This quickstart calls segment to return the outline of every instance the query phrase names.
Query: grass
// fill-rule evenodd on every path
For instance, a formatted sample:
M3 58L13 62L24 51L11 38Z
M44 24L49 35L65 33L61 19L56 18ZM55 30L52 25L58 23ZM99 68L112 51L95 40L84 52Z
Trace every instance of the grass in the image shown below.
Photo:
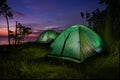
M119 79L119 56L120 40L119 42L115 42L111 47L110 53L109 54L104 52L100 54L94 56L87 59L83 62L79 64L77 63L71 62L69 61L46 57L47 54L50 53L49 44L30 43L22 44L15 47L13 45L12 47L6 46L0 46L0 79L62 79L60 78L69 79Z

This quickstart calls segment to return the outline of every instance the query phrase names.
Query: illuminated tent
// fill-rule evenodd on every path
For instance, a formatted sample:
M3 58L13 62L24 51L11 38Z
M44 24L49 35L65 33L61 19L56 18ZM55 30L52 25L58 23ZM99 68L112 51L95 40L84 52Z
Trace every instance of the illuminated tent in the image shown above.
M44 31L38 36L37 41L41 43L48 43L52 41L57 37L58 33L52 30L46 30Z
M79 63L83 61L87 58L102 51L102 44L101 39L95 32L83 25L76 25L72 26L63 31L54 41L51 45L50 48L51 46L52 52L49 54L48 55L49 57L53 57L65 59L77 62Z

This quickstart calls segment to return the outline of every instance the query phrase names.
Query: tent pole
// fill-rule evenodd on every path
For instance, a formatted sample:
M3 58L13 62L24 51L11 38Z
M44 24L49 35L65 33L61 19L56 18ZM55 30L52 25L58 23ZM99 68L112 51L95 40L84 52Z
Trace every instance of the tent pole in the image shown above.
M70 32L64 42L62 49L60 54L62 55L66 44L67 40L69 37L71 32Z

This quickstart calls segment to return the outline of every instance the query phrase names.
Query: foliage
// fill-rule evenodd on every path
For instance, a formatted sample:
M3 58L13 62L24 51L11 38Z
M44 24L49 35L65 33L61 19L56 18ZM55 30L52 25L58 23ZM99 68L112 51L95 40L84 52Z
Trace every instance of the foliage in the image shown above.
M3 79L42 79L63 79L119 79L119 52L120 42L116 41L112 47L111 45L111 52L109 53L104 52L100 54L94 56L87 59L83 62L79 64L72 62L64 60L52 58L46 57L46 54L50 53L49 44L30 43L22 44L15 46L17 47L11 46L13 47L5 46L0 46L0 70L1 68L0 74L0 78Z
M100 11L98 8L92 12L92 16L90 18L89 16L88 22L91 22L91 28L95 31L101 36L103 37L103 35L105 24L105 17L106 11Z
M91 28L99 34L102 38L108 48L110 48L111 44L114 44L112 43L116 40L119 40L120 38L119 33L120 35L120 26L119 28L120 22L120 14L119 16L120 12L120 4L119 0L99 0L99 4L101 4L105 3L106 5L106 9L105 9L102 11L101 12L98 8L91 13L93 15L91 16L87 19L87 12L86 15L86 21L88 21L89 25L90 29ZM82 13L81 16L83 20L84 16L83 18L83 12L80 13Z
M31 30L31 28L29 27L24 26L20 23L17 23L16 21L16 25L15 38L15 44L18 43L18 44L22 42L23 41L24 41L25 36L27 36L32 33Z
M91 16L89 12L86 11L86 13L82 12L80 13L82 20L82 24L86 25L88 20L90 17ZM91 22L89 20L88 25L89 26L91 26Z
M11 9L6 2L6 0L0 0L0 15L3 15L5 18L7 23L8 35L8 42L10 46L10 35L9 31L10 31L9 27L9 23L8 18L12 18L13 16L12 12L10 11Z
M21 25L21 23L17 23L19 24L16 24L16 31L15 32L11 31L9 32L10 34L9 35L13 42L13 44L16 44L14 45L22 43L23 40L24 42L25 37L32 33L31 30L31 29L32 28Z

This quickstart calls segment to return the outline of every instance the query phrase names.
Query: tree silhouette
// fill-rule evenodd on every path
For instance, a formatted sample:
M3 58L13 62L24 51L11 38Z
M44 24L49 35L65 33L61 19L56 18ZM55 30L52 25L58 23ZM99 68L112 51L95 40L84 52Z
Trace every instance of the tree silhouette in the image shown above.
M16 22L16 29L14 37L15 43L15 45L23 42L26 36L27 36L32 33L31 28L29 27L24 26L20 23Z
M3 14L5 18L7 23L8 35L8 42L10 46L10 35L9 22L8 18L12 18L13 16L13 15L10 10L11 9L6 2L6 0L0 0L0 13L2 16Z
M87 20L90 18L90 13L86 11L86 21L88 21L88 26L91 27L91 22Z
M105 3L107 6L106 10L105 23L104 37L104 38L107 45L108 46L110 46L113 42L113 36L114 32L112 32L114 24L115 18L116 20L116 15L119 15L117 14L119 10L118 11L118 6L120 9L119 4L120 6L119 0L100 0L99 3L100 4L101 4Z
M90 17L90 13L86 11L86 13L81 12L80 14L82 19L82 24L86 24L87 26L87 23L86 23ZM90 27L91 24L90 21L89 23L88 21Z
M15 40L14 32L10 30L9 32L9 36L11 40L12 38L12 44L14 44L14 38Z
M82 20L83 18L82 22L83 20L82 24L84 24L84 17L85 19L84 14L83 12L80 13Z
M104 33L105 19L106 10L102 11L101 12L98 8L92 12L92 16L88 18L88 24L89 22L93 30L97 32L102 38L104 34L102 33Z

